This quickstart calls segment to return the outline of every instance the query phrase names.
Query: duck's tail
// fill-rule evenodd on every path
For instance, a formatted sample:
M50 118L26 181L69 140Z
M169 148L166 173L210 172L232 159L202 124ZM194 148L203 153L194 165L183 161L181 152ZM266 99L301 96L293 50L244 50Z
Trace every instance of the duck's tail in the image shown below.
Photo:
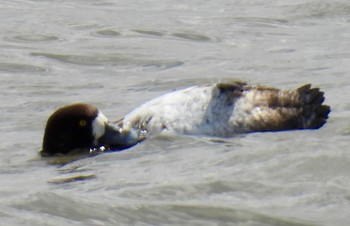
M250 103L252 106L247 117L240 123L245 125L248 131L272 131L298 129L317 129L321 127L326 123L330 109L329 105L324 105L324 93L317 88L312 88L310 83L297 89L291 90L282 90L270 87L260 86L247 86L243 87L242 95L246 103Z
M324 93L317 88L311 88L311 84L307 84L297 89L296 91L299 95L299 99L301 104L299 117L297 117L297 127L300 129L317 129L323 126L326 122L328 118L328 114L330 113L330 106L322 104L325 100Z

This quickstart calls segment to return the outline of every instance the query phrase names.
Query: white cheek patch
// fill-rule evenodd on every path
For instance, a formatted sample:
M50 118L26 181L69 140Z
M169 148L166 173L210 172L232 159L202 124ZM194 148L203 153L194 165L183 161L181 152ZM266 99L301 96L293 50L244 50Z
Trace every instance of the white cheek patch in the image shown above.
M103 114L104 113L99 112L96 118L93 120L92 125L92 130L94 138L94 145L96 145L98 144L98 140L105 132L105 125L108 121L107 117Z

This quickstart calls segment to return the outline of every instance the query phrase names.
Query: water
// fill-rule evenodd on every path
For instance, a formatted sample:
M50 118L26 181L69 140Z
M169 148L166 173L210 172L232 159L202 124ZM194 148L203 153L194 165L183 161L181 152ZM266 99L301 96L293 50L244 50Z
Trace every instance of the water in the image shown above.
M1 132L0 157L0 225L260 225L350 225L350 162L349 147L350 125L349 81L350 35L350 3L346 0L323 1L319 0L295 1L224 0L210 1L115 1L111 0L93 1L81 1L13 0L0 3L0 44ZM88 102L97 106L111 119L117 119L147 100L175 89L197 84L209 83L230 78L287 88L294 88L305 83L313 83L325 91L326 101L333 109L326 126L319 130L238 135L229 139L221 139L210 137L157 137L126 151L87 158L61 165L38 156L47 117L59 106L73 102Z

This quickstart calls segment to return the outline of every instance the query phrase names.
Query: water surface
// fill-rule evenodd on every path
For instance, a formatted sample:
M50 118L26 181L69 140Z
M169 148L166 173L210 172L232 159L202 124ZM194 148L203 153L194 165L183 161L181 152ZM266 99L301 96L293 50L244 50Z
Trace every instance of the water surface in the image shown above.
M0 38L1 137L0 154L0 216L2 225L257 225L349 225L350 211L350 156L348 152L350 131L349 75L350 51L350 4L347 0L323 1L261 1L257 0L175 1L80 1L14 0L1 3ZM106 154L62 164L38 156L47 117L59 106L74 102L86 102L96 105L112 120L118 119L145 101L170 91L196 84L203 84L232 78L284 88L295 88L306 83L312 83L322 89L332 110L328 124L320 130L238 135L228 139L208 137L156 137L126 151Z

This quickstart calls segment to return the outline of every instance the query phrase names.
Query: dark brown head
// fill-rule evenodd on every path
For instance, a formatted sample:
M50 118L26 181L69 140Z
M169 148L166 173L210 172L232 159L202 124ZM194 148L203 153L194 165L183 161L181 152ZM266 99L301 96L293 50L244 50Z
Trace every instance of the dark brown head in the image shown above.
M63 107L54 112L48 119L43 140L43 148L41 152L41 156L53 156L59 154L67 154L73 151L82 150L88 150L94 148L103 146L109 149L121 149L132 146L140 141L138 138L138 133L134 131L125 131L115 125L112 125L104 115L95 107L91 105L82 103L77 103Z

